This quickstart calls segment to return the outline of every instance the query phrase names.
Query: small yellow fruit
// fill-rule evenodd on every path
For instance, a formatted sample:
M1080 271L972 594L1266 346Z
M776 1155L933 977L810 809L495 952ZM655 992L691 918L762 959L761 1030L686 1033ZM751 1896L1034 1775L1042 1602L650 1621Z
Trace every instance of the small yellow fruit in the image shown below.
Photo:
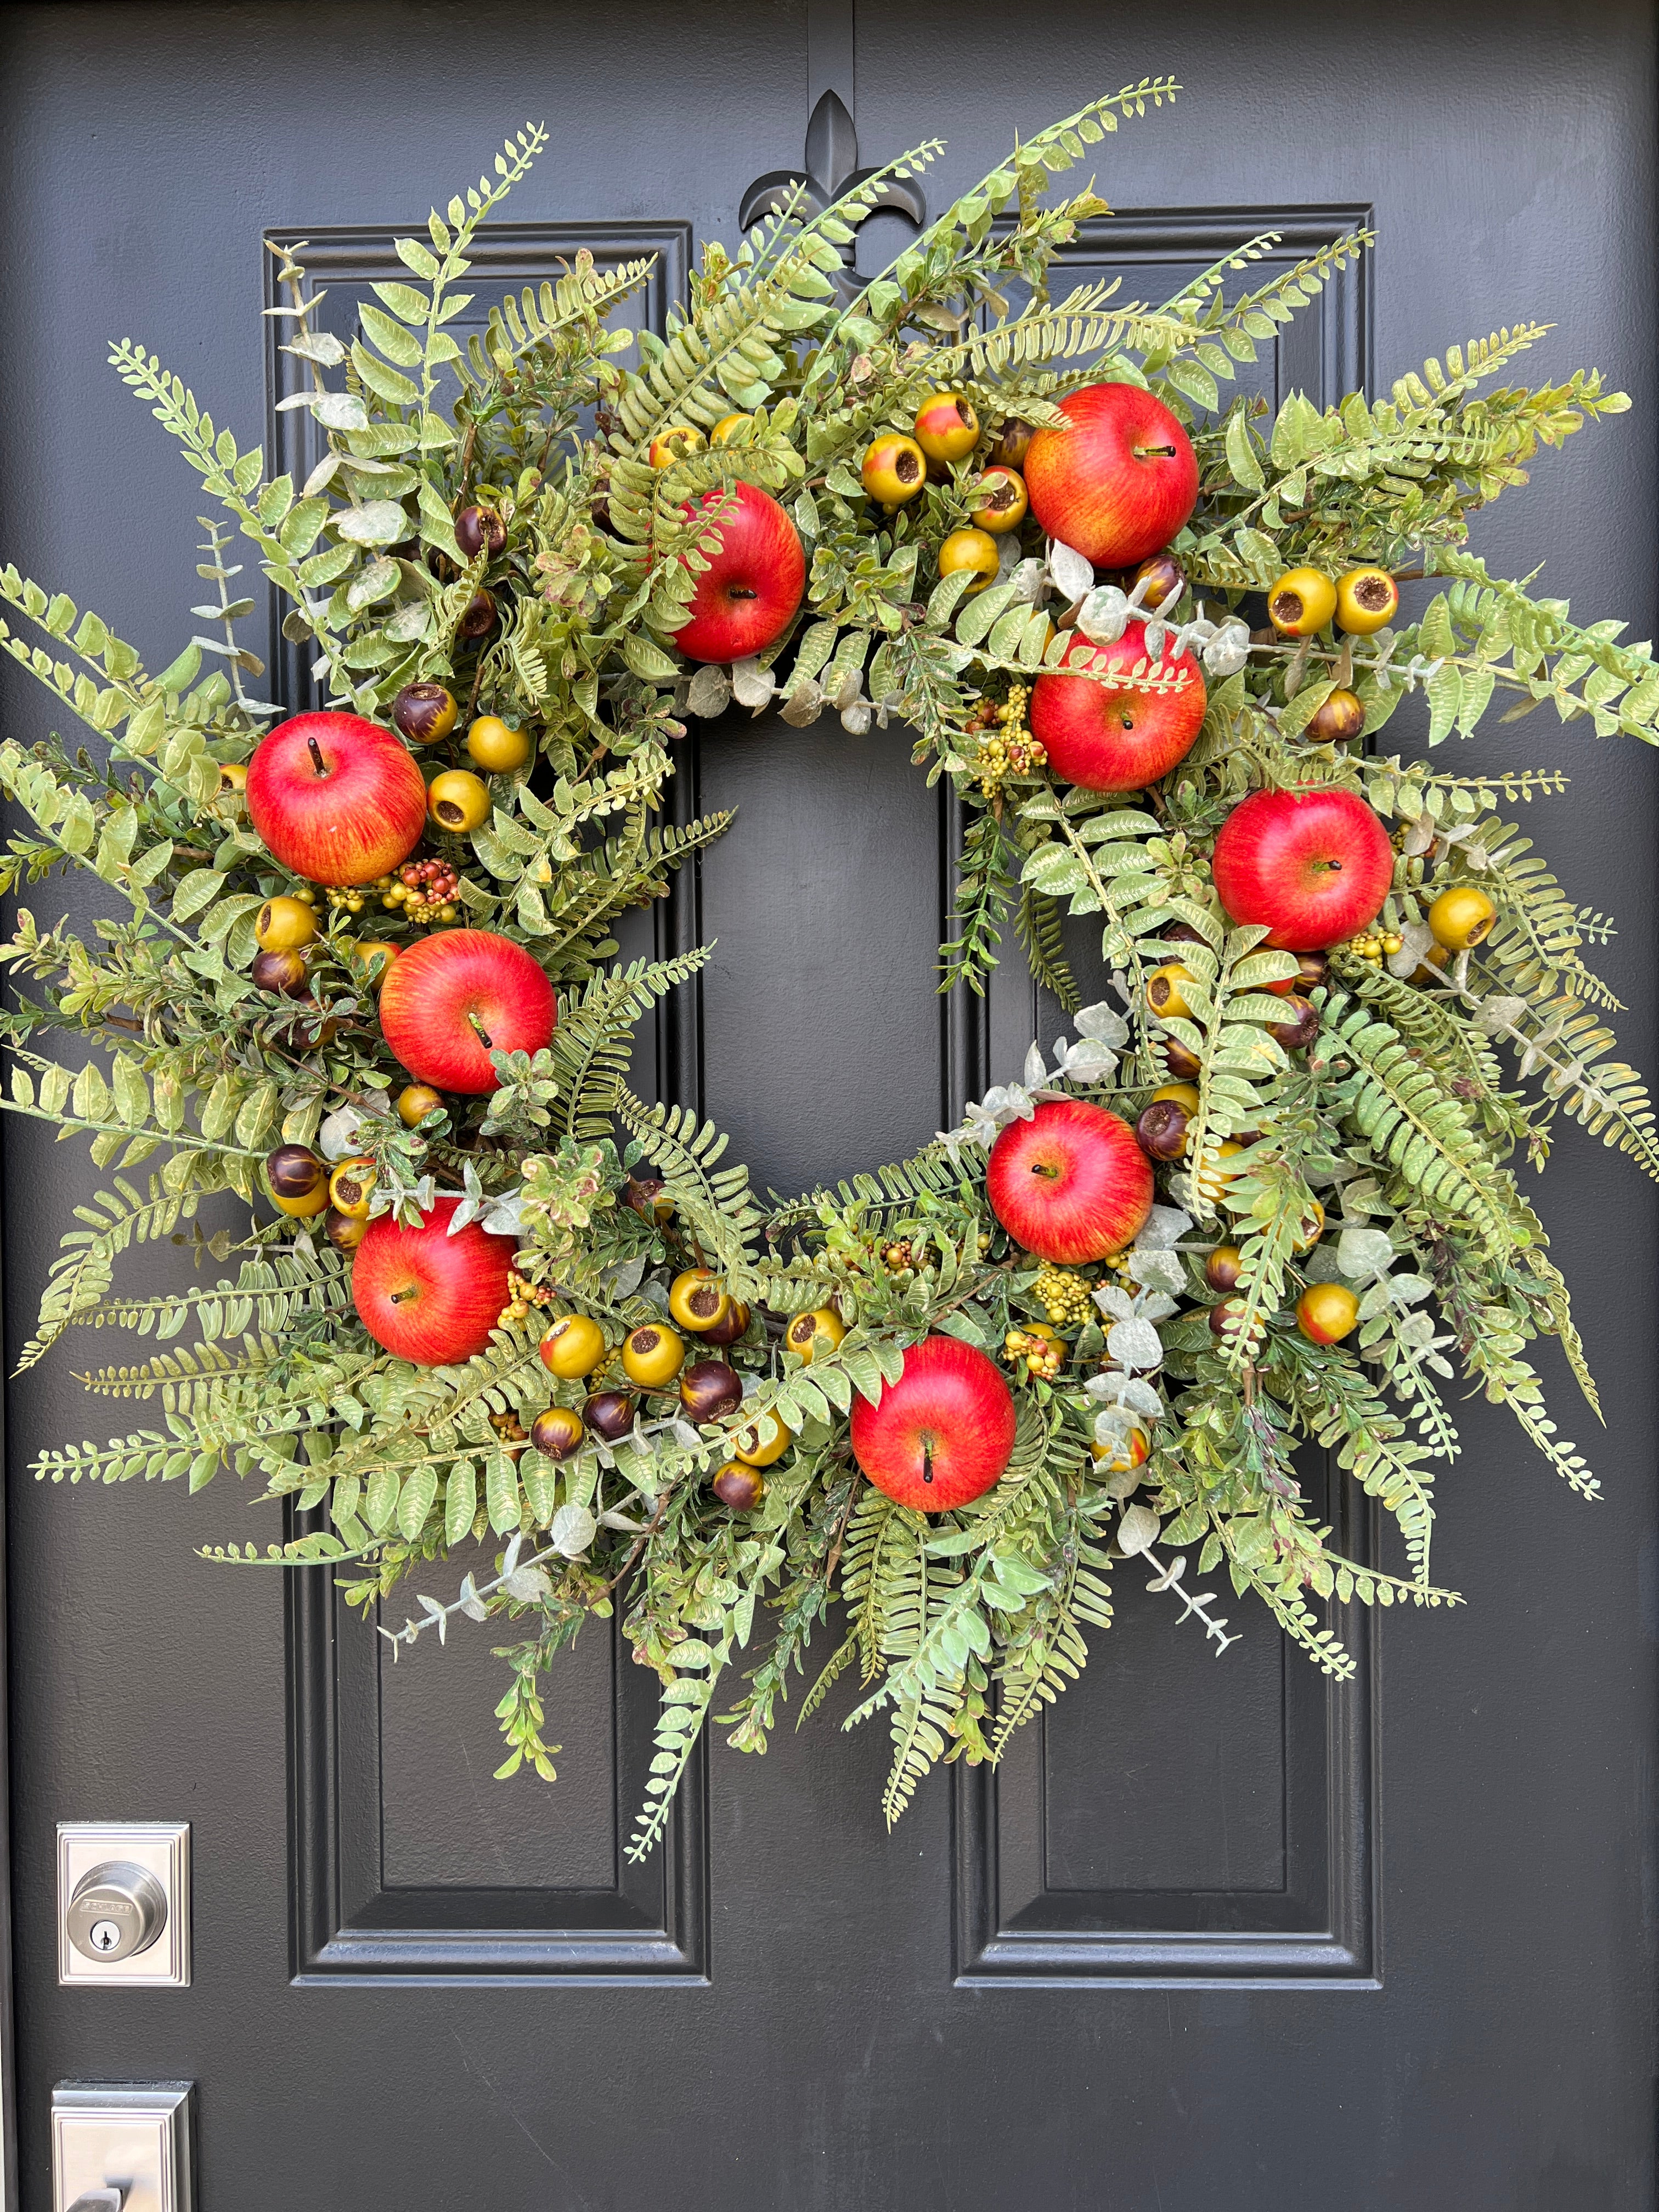
M860 472L864 488L870 496L889 506L902 504L921 490L926 482L926 459L921 448L913 440L893 433L875 439L863 457Z
M1311 568L1301 568L1285 574L1273 586L1268 599L1268 611L1273 627L1282 635L1300 638L1313 635L1329 623L1336 608L1336 586L1328 577Z
M681 1327L697 1334L715 1327L729 1315L732 1301L708 1268L692 1268L678 1274L669 1291L669 1310L672 1319Z
M1000 562L995 538L985 531L975 527L951 532L940 544L938 559L940 579L961 570L971 571L978 580L969 586L965 597L973 597L984 589L998 576Z
M398 957L398 948L386 940L341 940L341 947L348 963L373 988L378 990Z
M736 1459L751 1467L769 1467L782 1455L793 1440L789 1431L775 1413L764 1413L738 1431L732 1442Z
M631 1332L623 1346L623 1365L629 1378L641 1388L662 1388L678 1373L685 1357L685 1344L677 1332L663 1324L647 1324Z
M972 518L980 529L1000 536L1018 527L1028 512L1029 498L1024 477L1012 470L998 465L987 470L971 507Z
M486 715L476 719L468 728L465 742L466 751L476 765L489 773L508 773L521 767L531 758L532 746L529 736L521 730L513 728L498 716Z
M737 430L752 420L751 415L738 412L728 414L716 423L710 434L710 445L723 446L729 442Z
M330 1200L336 1211L350 1219L362 1219L368 1218L376 1177L374 1162L361 1157L343 1161L337 1165L329 1178L328 1189Z
M1337 623L1346 633L1369 635L1389 623L1397 611L1399 600L1398 588L1388 571L1372 565L1348 571L1337 581L1335 610Z
M1146 1004L1152 1013L1158 1018L1188 1018L1192 1012L1181 988L1185 981L1192 980L1189 971L1180 963L1170 963L1161 965L1151 972L1146 984Z
M538 1355L547 1370L561 1379L574 1380L587 1376L605 1359L606 1350L605 1340L599 1325L587 1316L577 1313L565 1315L555 1320L541 1340Z
M1358 1318L1358 1300L1354 1292L1344 1285L1334 1283L1318 1283L1308 1285L1297 1302L1296 1311L1298 1329L1311 1342L1324 1345L1340 1341L1352 1332Z
M692 425L675 424L667 427L654 436L648 448L649 464L654 469L665 469L699 451L704 444L703 434Z
M846 1334L844 1325L833 1308L823 1307L794 1316L785 1332L785 1346L799 1356L804 1364L810 1365L818 1354L834 1352Z
M1440 893L1430 907L1426 921L1437 942L1449 951L1462 951L1480 944L1490 933L1496 918L1496 905L1486 894L1472 885L1462 884Z
M491 804L488 788L477 776L467 770L451 770L436 776L428 792L428 817L441 829L453 833L470 832L488 819Z
M1091 1441L1091 1451L1100 1472L1109 1474L1127 1473L1144 1464L1150 1454L1150 1442L1146 1431L1137 1426L1120 1443L1104 1444Z
M247 775L246 764L230 763L221 763L219 769L219 787L222 793L228 791L240 793L245 791Z
M283 896L267 900L253 924L256 940L264 951L280 951L296 949L310 942L318 934L316 915L312 907L293 897Z
M1293 1246L1294 1254L1299 1257L1311 1251L1323 1233L1326 1221L1325 1208L1316 1198L1310 1200L1310 1212L1304 1218L1302 1235Z
M396 1110L406 1127L414 1127L432 1113L441 1109L443 1103L440 1093L430 1086L413 1084L404 1087L399 1093L396 1102Z
M1244 1149L1237 1141L1227 1140L1219 1145L1215 1154L1194 1177L1195 1186L1201 1196L1210 1204L1218 1203L1241 1171L1231 1164Z
M1181 1105L1190 1115L1197 1113L1200 1101L1197 1086L1188 1082L1175 1082L1158 1086L1152 1093L1152 1102L1172 1101Z
M945 465L966 458L979 441L980 427L975 410L964 396L952 392L933 392L917 411L914 427L915 440L929 459Z

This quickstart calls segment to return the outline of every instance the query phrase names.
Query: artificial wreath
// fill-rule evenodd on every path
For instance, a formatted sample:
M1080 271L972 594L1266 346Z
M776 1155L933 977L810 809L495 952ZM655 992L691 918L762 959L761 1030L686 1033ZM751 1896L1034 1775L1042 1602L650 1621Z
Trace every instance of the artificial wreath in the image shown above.
M1250 240L1158 307L1099 283L1051 297L1054 261L1101 200L1048 198L1052 179L1175 87L1146 79L1026 142L870 283L850 278L845 250L886 182L929 161L929 143L813 216L788 198L732 252L711 244L662 336L610 326L648 265L600 271L586 254L458 340L472 237L544 143L529 129L414 240L346 343L321 326L301 264L280 251L281 322L326 453L303 483L275 477L147 350L123 342L112 364L180 444L210 501L199 635L158 674L96 617L6 568L0 594L47 640L3 639L96 741L0 745L0 783L34 825L9 848L7 885L86 869L113 895L84 934L18 915L9 1110L86 1133L111 1182L63 1241L25 1366L76 1326L135 1328L174 1346L84 1378L100 1396L160 1402L164 1425L40 1456L53 1480L250 1477L303 1517L287 1543L210 1556L328 1565L365 1612L461 1545L494 1539L492 1567L391 1633L400 1646L461 1613L508 1635L503 1773L552 1771L539 1684L559 1648L612 1609L664 1699L635 1855L651 1848L707 1716L761 1751L816 1631L840 1612L803 1710L854 1675L848 1727L884 1711L893 1734L890 1821L935 1761L988 1759L1078 1672L1127 1561L1221 1647L1231 1636L1197 1578L1221 1570L1333 1676L1352 1665L1319 1607L1450 1599L1430 1577L1432 1477L1459 1449L1442 1385L1461 1376L1503 1404L1575 1490L1595 1485L1545 1411L1527 1346L1553 1334L1596 1404L1562 1282L1509 1160L1542 1164L1564 1115L1659 1174L1652 1112L1602 1018L1616 1002L1582 957L1609 925L1576 907L1504 813L1564 787L1554 769L1460 777L1370 744L1407 696L1425 695L1431 747L1504 706L1655 740L1659 667L1465 551L1468 518L1585 421L1624 407L1593 371L1534 392L1497 382L1538 325L1453 348L1376 401L1223 400L1222 385L1370 240L1354 234L1251 290L1270 239ZM705 956L620 963L612 924L727 825L661 818L684 720L738 707L889 730L960 795L968 827L944 982L981 990L1010 920L1070 1027L913 1159L767 1206L696 1112L629 1091L632 1030ZM234 532L251 541L326 703L284 719L238 635ZM252 1207L246 1228L190 1237L234 1274L159 1297L116 1291L113 1264L228 1191ZM1398 1522L1402 1572L1338 1555L1294 1468L1311 1442ZM1082 1006L1060 939L1065 914L1098 918L1109 995ZM1414 621L1397 611L1406 577L1441 580Z

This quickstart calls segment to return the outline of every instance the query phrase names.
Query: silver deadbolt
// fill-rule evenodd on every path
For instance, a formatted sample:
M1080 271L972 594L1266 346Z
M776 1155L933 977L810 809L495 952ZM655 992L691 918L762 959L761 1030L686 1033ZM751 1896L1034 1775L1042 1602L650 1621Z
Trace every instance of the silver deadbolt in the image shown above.
M67 1914L67 1931L71 1943L85 1958L112 1963L144 1951L155 1942L167 1923L167 1894L153 1873L136 1862L112 1861L97 1864L81 1877L73 1892Z

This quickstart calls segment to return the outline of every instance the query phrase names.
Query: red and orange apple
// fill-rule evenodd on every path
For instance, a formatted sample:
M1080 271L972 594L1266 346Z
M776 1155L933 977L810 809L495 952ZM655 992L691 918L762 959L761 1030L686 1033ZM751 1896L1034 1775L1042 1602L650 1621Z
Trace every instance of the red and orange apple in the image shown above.
M1001 1477L1013 1450L1017 1417L1011 1392L1000 1370L983 1352L953 1337L936 1334L906 1350L902 1376L884 1388L877 1404L855 1395L851 1417L851 1443L860 1468L876 1486L902 1506L929 1514L953 1510L985 1492Z
M352 1291L356 1310L372 1337L396 1357L427 1367L459 1363L485 1349L509 1299L508 1273L517 1249L514 1238L489 1233L472 1221L451 1236L447 1228L460 1200L438 1200L416 1229L402 1226L388 1213L369 1223L352 1261Z
M1147 670L1149 678L1187 680L1177 689L1161 690L1146 680L1120 688L1081 673L1044 672L1033 687L1029 712L1031 733L1045 748L1050 767L1063 779L1081 788L1106 793L1140 790L1164 775L1183 758L1197 738L1206 712L1206 691L1199 664L1190 652L1172 653L1167 637L1158 657ZM1097 647L1076 633L1062 662L1123 677L1147 661L1145 623L1132 621L1116 643Z
M248 763L246 793L252 827L277 860L295 873L318 883L341 885L370 883L403 861L418 842L425 824L426 793L420 770L398 734L353 714L319 712L295 716L273 728L256 748Z
M1196 502L1200 475L1191 441L1179 421L1156 396L1137 386L1115 382L1087 386L1059 403L1069 427L1038 429L1025 456L1025 475L1031 510L1048 535L1073 547L1098 566L1121 568L1134 565L1168 544L1188 518Z
M1235 922L1267 925L1267 945L1297 952L1319 951L1351 937L1376 920L1391 886L1395 856L1387 830L1373 810L1358 795L1330 786L1305 790L1262 790L1249 797L1230 813L1216 841L1212 869L1216 890L1227 914Z
M783 634L799 608L805 584L805 555L793 521L779 503L757 487L739 482L724 492L710 491L697 505L717 511L708 530L721 541L696 579L690 617L675 636L677 646L692 660L726 664L760 653Z
M988 1166L988 1190L993 1210L1007 1232L1027 1250L1052 1263L1073 1266L1100 1260L1129 1245L1147 1220L1154 1200L1154 1170L1129 1126L1116 1115L1087 1101L1069 1098L1042 1101L1030 1121L1016 1121L1001 1132L991 1148Z
M549 1045L556 1025L555 993L544 971L526 948L497 933L476 930L453 930L427 937L400 955L382 986L378 1009L385 1040L396 1058L420 1081L446 1091L484 1095L499 1087L489 1058L490 1050L536 1052Z

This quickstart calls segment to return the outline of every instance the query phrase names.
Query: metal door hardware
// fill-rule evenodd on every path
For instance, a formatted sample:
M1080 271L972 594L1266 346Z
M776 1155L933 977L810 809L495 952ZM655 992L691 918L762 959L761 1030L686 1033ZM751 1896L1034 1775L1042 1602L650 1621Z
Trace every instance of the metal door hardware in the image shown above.
M52 2212L193 2212L191 2083L100 2084L71 2081L58 2084L52 2093Z
M58 1831L58 1911L60 1984L187 1986L190 1980L189 1827L187 1823L60 1823Z

